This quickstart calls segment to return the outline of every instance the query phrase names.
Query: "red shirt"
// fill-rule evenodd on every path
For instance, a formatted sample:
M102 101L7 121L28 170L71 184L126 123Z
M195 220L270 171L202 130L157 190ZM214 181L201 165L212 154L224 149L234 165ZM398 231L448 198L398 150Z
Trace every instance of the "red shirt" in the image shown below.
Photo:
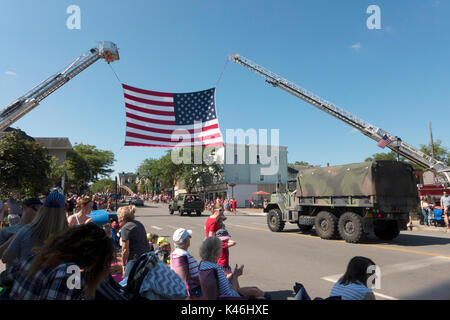
M235 209L236 209L236 205L237 201L236 200L232 200L232 208Z
M214 233L218 231L221 228L220 225L215 218L210 218L210 217L206 220L205 229L206 233L206 237L210 236L209 235L210 230L211 231Z
M224 240L226 241L222 241L222 247L221 254L217 262L217 264L223 267L229 267L229 255L228 240Z

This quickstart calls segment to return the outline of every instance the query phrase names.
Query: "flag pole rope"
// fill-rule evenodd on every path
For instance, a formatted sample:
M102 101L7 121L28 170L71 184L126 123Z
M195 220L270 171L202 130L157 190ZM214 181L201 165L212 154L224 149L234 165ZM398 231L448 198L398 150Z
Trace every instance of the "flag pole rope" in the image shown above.
M226 62L222 71L220 74L215 86L216 89L218 85L221 80L222 77L225 71L229 61L229 59L226 59Z
M108 64L110 67L113 73L117 79L120 84L122 84L122 83L117 74L109 62Z

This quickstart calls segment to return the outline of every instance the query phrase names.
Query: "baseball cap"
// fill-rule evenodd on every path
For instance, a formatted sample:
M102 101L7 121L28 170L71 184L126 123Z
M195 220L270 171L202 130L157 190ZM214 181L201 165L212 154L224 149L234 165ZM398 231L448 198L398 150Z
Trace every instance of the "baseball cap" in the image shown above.
M57 191L53 191L47 196L44 205L45 207L54 208L64 208L65 206L65 199L63 195Z
M23 206L24 205L28 207L30 207L34 205L42 205L42 201L41 203L40 199L36 198L29 198L27 199L23 202Z
M216 233L216 237L223 241L224 240L229 240L231 237L226 229L219 229Z
M175 231L172 238L175 243L183 243L187 238L192 236L192 230L188 230L181 228Z

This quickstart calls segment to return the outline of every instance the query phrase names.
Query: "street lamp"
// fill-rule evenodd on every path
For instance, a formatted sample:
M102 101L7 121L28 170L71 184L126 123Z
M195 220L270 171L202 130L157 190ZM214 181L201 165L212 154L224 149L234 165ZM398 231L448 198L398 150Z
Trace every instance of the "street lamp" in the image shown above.
M232 198L234 198L234 187L237 185L233 182L231 183L229 183L229 185L232 189Z

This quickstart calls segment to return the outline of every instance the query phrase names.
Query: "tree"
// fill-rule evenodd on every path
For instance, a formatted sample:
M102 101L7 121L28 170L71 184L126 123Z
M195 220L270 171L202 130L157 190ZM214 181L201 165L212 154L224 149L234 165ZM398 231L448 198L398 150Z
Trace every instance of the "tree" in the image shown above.
M58 159L54 156L49 157L50 165L50 169L48 177L51 186L55 186L60 184L62 178L64 174L65 176L66 166L66 162L60 165L57 164Z
M307 166L311 165L307 162L303 161L297 161L293 164L296 165Z
M437 160L447 164L449 167L450 165L450 151L446 148L442 146L442 142L441 140L437 140L433 143L434 145L434 158ZM431 156L432 156L431 147L430 145L420 145L421 149L420 150L425 153Z
M90 190L92 193L107 192L113 193L115 189L115 181L110 179L101 179L95 182L90 186Z
M110 167L112 166L115 160L113 152L106 150L100 150L92 145L78 144L76 143L70 156L67 161L67 169L69 173L69 179L71 183L80 193L87 188L89 183L97 181L101 178L109 176L113 171Z
M369 157L364 160L365 161L367 162L377 160L388 160L397 161L397 153L396 153L393 151L392 151L388 153L376 153Z
M51 182L49 178L51 167L51 160L47 153L47 149L39 145L37 142L25 140L21 138L18 132L13 131L4 134L0 139L0 195L7 196L10 191L16 190L24 197L35 197L40 193L44 193L48 192Z

